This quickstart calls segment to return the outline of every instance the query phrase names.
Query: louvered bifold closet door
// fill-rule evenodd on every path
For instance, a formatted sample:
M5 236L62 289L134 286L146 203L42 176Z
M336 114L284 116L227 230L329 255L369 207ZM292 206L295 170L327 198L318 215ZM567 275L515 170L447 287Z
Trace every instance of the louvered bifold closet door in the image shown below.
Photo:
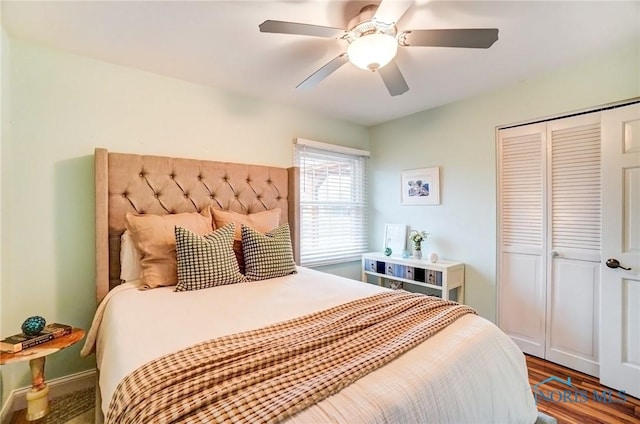
M505 129L498 131L498 228L499 232L498 319L500 327L516 342L523 351L540 357L544 356L545 330L545 304L546 298L545 271L545 212L546 208L545 187L546 124L533 124L525 126Z
M550 159L548 170L548 189L550 246L547 303L546 359L592 375L598 375L598 319L600 272L601 226L601 146L600 113L590 114L552 121L547 124L548 155Z

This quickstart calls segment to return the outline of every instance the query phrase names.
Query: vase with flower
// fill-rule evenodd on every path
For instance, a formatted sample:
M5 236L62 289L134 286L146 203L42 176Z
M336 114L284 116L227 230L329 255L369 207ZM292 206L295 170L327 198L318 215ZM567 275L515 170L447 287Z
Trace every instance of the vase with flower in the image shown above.
M412 241L414 250L414 255L413 253L414 258L421 259L422 257L422 251L421 246L423 241L428 237L428 233L422 231L412 230L409 239Z

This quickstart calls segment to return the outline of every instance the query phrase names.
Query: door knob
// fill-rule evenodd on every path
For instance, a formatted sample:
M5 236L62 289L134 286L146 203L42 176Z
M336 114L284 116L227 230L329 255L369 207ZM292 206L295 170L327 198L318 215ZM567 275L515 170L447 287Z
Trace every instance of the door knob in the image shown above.
M606 266L613 269L620 268L626 270L631 270L631 268L623 267L617 259L611 258L606 261Z
M559 253L558 252L554 250L555 251L551 251L551 256L554 258L559 257Z

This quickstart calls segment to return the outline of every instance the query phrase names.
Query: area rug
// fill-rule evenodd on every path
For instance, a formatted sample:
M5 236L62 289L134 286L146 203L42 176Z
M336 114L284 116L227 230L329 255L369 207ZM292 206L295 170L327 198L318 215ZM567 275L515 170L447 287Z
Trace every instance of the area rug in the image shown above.
M94 424L95 420L95 388L91 387L83 390L76 391L60 397L50 400L50 413L42 422L48 424Z

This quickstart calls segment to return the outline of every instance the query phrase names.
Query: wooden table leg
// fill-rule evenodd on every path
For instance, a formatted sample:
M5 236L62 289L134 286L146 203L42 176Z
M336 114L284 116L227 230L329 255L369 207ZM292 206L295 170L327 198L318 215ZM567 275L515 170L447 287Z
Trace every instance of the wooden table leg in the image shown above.
M26 419L29 421L34 421L46 416L49 412L49 406L48 397L49 389L45 382L44 375L45 357L35 358L29 361L32 377L32 388L26 393L27 407L27 414Z

